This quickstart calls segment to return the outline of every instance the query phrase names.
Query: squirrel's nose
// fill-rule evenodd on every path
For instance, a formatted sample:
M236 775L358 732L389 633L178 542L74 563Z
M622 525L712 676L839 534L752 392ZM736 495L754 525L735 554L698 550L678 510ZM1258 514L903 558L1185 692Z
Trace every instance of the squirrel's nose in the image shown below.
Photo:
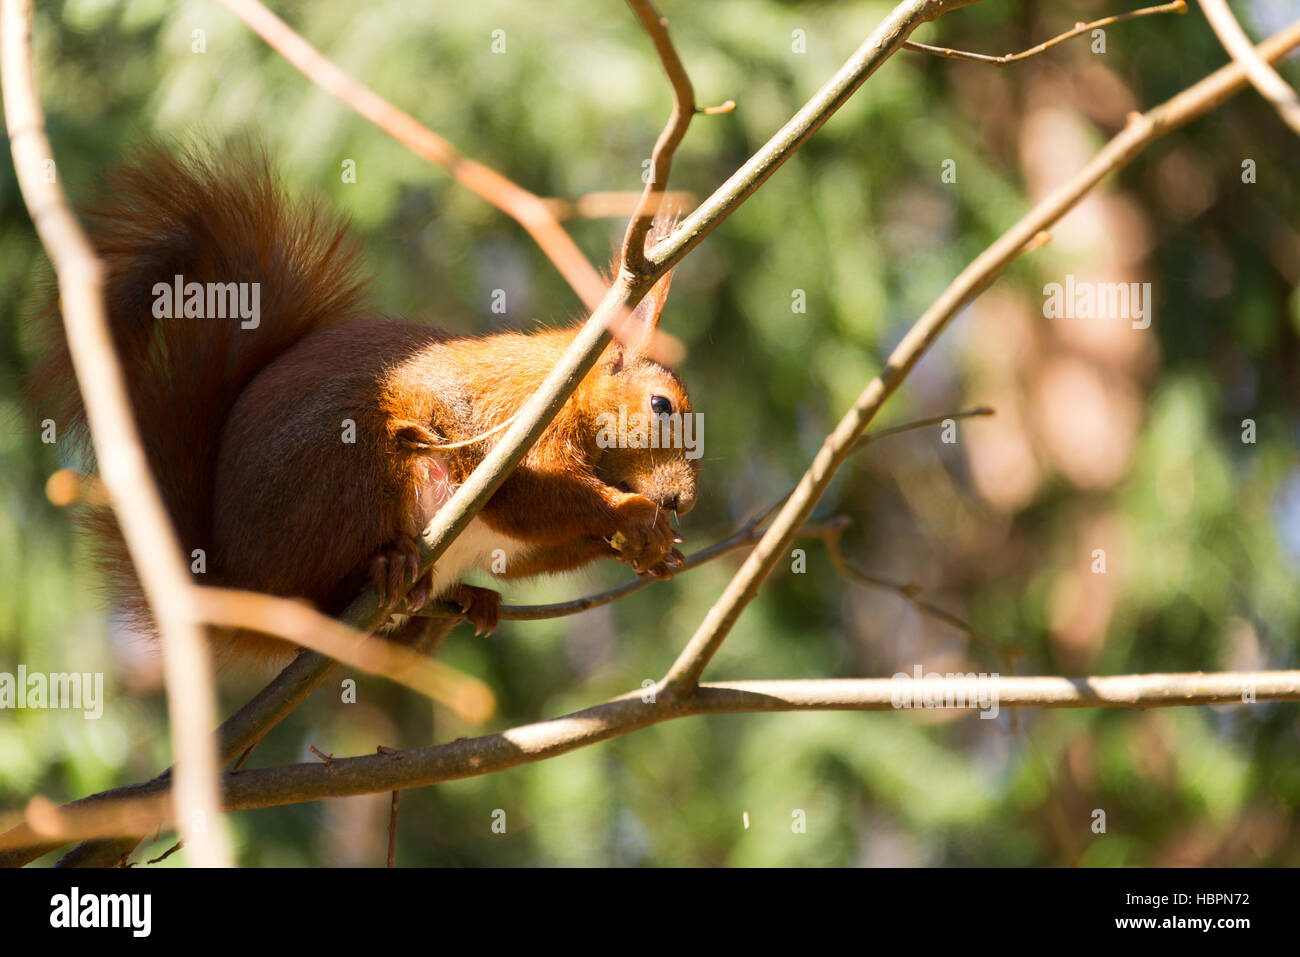
M682 516L688 513L693 507L695 503L695 496L689 493L679 493L666 503L666 507L674 511L678 516Z

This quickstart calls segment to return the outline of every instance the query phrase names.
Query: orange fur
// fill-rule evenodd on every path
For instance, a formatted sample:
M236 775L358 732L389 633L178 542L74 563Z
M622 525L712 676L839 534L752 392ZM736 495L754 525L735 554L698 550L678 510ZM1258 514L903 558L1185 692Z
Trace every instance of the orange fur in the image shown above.
M338 613L368 580L380 586L431 514L471 472L501 434L456 449L436 448L480 435L510 418L535 390L577 332L573 328L461 338L422 325L366 317L359 251L343 227L317 205L290 203L259 151L170 153L150 146L108 180L107 202L90 214L91 236L107 265L107 309L151 467L185 549L207 554L206 582L308 599L329 613ZM482 564L477 551L500 540L513 554L503 579L577 568L599 557L615 557L657 574L671 574L677 559L666 511L688 509L696 496L697 462L678 449L601 449L595 439L601 412L648 411L651 395L668 398L677 412L690 412L689 397L676 373L647 359L635 345L611 345L528 455L485 506L475 544L457 542L426 581L428 597L473 595L473 617L495 624L495 604L459 584L460 572ZM260 283L262 315L257 329L242 330L237 319L155 319L152 289L179 274L187 281ZM53 348L38 378L44 382L41 406L78 432L85 424L64 347ZM130 611L144 610L112 520L99 515L90 521ZM281 660L289 647L265 636L238 633L216 636L221 651ZM646 342L659 321L667 286L664 280L636 314Z

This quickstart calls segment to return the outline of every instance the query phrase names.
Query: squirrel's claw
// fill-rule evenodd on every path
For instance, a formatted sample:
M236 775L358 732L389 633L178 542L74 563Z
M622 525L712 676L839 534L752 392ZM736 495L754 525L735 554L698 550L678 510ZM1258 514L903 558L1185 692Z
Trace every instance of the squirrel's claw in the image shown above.
M674 548L663 561L649 566L633 567L640 577L651 577L662 580L671 580L675 574L685 568L686 562L684 555Z
M415 583L419 569L419 550L413 538L399 538L372 558L369 569L371 582L377 593L381 607L388 609L396 604L404 583L408 581ZM413 585L411 602L419 602L409 610L416 611L426 603L428 597L426 588L422 597L414 594L419 585Z
M425 575L413 585L407 593L406 600L407 612L411 614L419 612L429 601L431 586L431 575Z
M624 493L615 506L615 528L605 539L619 560L631 565L636 573L642 577L669 578L678 566L669 560L676 551L672 546L682 540L671 527L668 511L646 497L633 493Z
M378 596L378 600L381 607L387 607L389 603L387 595L388 571L389 560L387 555L381 553L372 558L369 568L371 584Z
M449 600L459 605L467 620L476 626L476 635L490 635L498 625L501 594L494 590L466 584L457 584L446 596Z

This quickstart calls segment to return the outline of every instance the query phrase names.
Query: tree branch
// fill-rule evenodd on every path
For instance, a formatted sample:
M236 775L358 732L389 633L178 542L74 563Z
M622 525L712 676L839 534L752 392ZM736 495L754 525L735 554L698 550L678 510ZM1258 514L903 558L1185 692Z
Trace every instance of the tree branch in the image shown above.
M1224 0L1199 0L1202 9L1213 30L1228 53L1246 72L1247 77L1258 93L1273 104L1283 121L1300 136L1300 98L1274 68L1262 58Z
M67 344L82 395L98 467L161 638L169 722L178 778L174 812L178 820L196 820L202 825L185 830L198 865L227 867L231 857L217 797L217 763L208 731L216 721L216 702L211 665L190 598L190 579L175 532L154 483L129 407L126 387L108 327L103 300L103 266L69 206L56 176L45 175L54 162L37 93L31 54L32 0L4 0L0 13L3 49L0 65L7 128L19 187L36 229L56 271Z
M1135 709L1300 700L1300 671L1279 672L1160 674L1077 678L948 674L923 677L722 682L702 684L688 702L663 695L664 684L635 691L578 712L499 733L407 750L385 749L378 754L227 773L222 777L226 811L236 811L420 787L491 773L556 756L668 720L703 714L804 711L895 711L906 701L915 710L984 710L1027 707ZM58 810L46 804L32 820L0 836L0 866L12 861L28 843L93 838L128 817L132 828L167 824L166 781L108 791Z

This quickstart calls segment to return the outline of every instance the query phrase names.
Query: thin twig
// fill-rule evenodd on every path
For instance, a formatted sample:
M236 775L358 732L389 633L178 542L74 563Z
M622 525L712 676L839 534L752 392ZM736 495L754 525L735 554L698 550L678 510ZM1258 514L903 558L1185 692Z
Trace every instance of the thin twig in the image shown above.
M161 863L184 846L184 841L179 841L174 844L160 856L146 861L150 865Z
M608 191L592 191L572 200L552 197L543 199L557 220L606 218L631 216L639 206L644 191L612 190ZM694 206L697 200L693 193L685 190L663 192L661 199L662 204L678 209Z
M216 721L216 701L209 654L190 602L190 578L173 528L154 483L129 406L126 387L108 327L103 298L104 268L67 202L57 177L43 175L43 166L54 161L37 92L31 54L31 0L4 0L0 62L7 129L21 193L57 274L66 339L82 395L99 470L161 638L171 740L178 770L175 812L179 820L196 820L198 826L187 829L195 864L208 867L229 865L231 858L217 795L217 762L208 731Z
M832 566L840 575L848 580L872 587L893 592L915 606L919 610L961 631L974 640L977 636L972 626L964 620L920 598L921 588L912 583L898 583L867 574L849 565L842 552L842 534L825 537L825 541Z
M948 413L911 421L895 426L880 429L864 435L857 440L857 448L862 448L883 438L944 424L950 420L960 420L970 418L994 416L997 412L992 407L981 406L970 410Z
M841 526L830 530L821 537L825 543L832 566L836 572L849 581L869 587L892 592L911 604L918 611L965 633L969 642L983 649L1008 665L1026 653L1021 645L1002 644L979 635L968 622L925 599L921 598L922 588L912 583L900 583L868 574L851 566L843 555L842 536L847 526L847 522Z
M907 38L921 23L933 20L945 13L975 3L979 0L903 0L890 12L832 77L752 156L707 199L684 219L671 234L648 251L647 257L656 267L652 275L656 278L675 265L742 204L813 135L820 129L876 70L902 47Z
M1120 22L1152 15L1170 13L1184 14L1187 10L1186 0L1174 0L1166 3L1100 19L1088 23L1078 22L1073 28L1029 49L1014 54L988 55L910 41L905 44L906 49L938 56L1002 66L1029 58L1079 35Z
M502 605L499 610L501 620L533 621L554 619L573 615L614 602L665 580L654 578L634 578L622 584L598 593L561 602L539 605ZM750 522L729 536L687 557L682 567L675 572L676 577L732 552L750 546L761 537L762 531L754 522ZM432 602L419 612L420 616L441 619L445 618L464 619L464 614L457 606L448 602ZM847 518L835 517L825 521L808 525L800 530L799 537L820 537L847 522Z

